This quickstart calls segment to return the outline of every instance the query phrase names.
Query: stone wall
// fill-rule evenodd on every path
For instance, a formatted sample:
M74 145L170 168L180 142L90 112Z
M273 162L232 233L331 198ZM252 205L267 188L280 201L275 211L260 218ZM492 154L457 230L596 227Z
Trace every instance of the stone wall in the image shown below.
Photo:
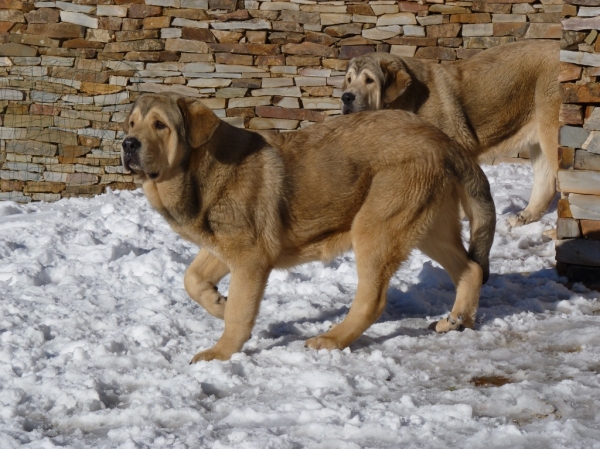
M0 199L53 201L62 197L91 195L103 192L107 188L134 188L131 177L121 170L118 150L119 126L130 103L142 92L174 91L203 99L222 118L237 126L259 129L294 130L339 113L342 79L351 57L378 50L405 56L438 60L443 63L471 56L483 49L520 39L537 38L560 38L561 0L427 1L349 1L167 0L93 0L27 2L19 0L0 0L0 103L2 110L0 131Z
M562 197L559 201L557 231L556 256L558 273L566 275L573 281L591 282L600 287L600 84L597 79L600 75L600 3L596 0L565 0L563 12L563 36L561 40L561 67L560 78L563 103L560 112L561 127L560 136L558 186Z

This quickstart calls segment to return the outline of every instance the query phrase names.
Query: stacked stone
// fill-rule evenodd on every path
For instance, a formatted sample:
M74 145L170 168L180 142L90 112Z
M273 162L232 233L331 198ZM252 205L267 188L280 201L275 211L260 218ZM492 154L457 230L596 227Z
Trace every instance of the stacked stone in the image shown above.
M600 106L600 84L598 80L600 73L600 3L596 0L565 0L563 11L561 49L561 69L559 78L563 102L560 112L561 129L560 136L558 186L562 197L559 201L556 250L557 269L572 280L600 284Z
M122 135L118 127L130 105L140 93L172 91L202 99L220 117L234 125L255 129L293 130L340 113L341 85L350 58L373 51L389 51L395 54L447 62L468 57L489 47L521 39L560 37L561 0L524 0L464 1L426 0L326 1L300 0L281 1L237 0L92 0L26 2L19 0L0 0L0 151L0 199L53 201L62 197L98 194L107 188L135 188L131 178L119 166L118 142Z

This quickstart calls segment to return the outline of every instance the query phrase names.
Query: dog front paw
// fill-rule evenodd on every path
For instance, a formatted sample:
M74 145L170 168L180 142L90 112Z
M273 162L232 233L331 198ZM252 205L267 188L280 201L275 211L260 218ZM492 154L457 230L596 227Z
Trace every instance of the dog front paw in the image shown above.
M231 354L224 352L214 348L213 348L197 353L193 358L189 364L194 364L200 361L220 360L225 361L231 359Z
M322 349L332 350L337 349L344 349L345 346L341 344L337 339L323 335L322 335L308 339L305 343L305 347L317 350Z
M438 333L445 333L454 330L461 331L468 327L468 328L472 328L473 324L470 320L466 320L463 315L459 315L454 318L451 313L447 318L432 323L428 328L435 331Z

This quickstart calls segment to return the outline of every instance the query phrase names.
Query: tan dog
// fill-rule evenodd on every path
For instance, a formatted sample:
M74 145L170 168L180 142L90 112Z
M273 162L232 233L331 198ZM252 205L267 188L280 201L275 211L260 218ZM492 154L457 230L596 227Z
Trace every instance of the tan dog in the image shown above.
M478 53L470 58L445 65L425 60L400 57L386 53L373 53L355 58L350 62L343 88L343 113L390 108L413 112L440 129L463 145L481 162L495 155L510 155L529 146L534 175L534 184L528 206L510 221L513 226L538 220L547 209L556 193L556 183L560 96L558 86L559 60L559 42L531 40L499 46Z
M170 95L144 94L136 101L124 125L123 165L142 181L147 199L181 236L203 247L185 274L184 284L189 295L212 315L225 320L224 333L213 348L197 354L192 361L230 358L249 338L270 271L314 260L328 260L353 248L359 277L357 294L345 320L325 334L309 339L306 345L312 348L342 349L358 338L384 311L389 279L416 246L447 269L457 288L456 302L448 318L437 322L437 332L473 326L482 281L488 279L488 259L495 228L495 210L486 176L464 150L440 131L407 111L384 111L340 117L293 133L264 135L230 126L197 100ZM459 197L467 207L472 229L469 254L462 245L458 212ZM228 299L219 294L216 285L227 273L232 273Z

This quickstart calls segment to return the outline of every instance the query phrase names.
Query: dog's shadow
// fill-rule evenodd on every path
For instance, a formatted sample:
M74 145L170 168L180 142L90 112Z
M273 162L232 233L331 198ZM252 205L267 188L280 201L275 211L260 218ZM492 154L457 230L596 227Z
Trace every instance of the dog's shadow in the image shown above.
M428 325L449 313L454 303L456 292L453 284L446 271L430 262L426 262L420 272L415 283L401 289L393 285L388 289L386 309L377 323L397 322L388 334L375 336L363 335L350 346L354 350L380 344L388 340L399 336L418 337L434 333ZM480 329L497 320L524 313L540 314L556 310L559 302L571 298L571 291L561 281L554 268L547 268L535 272L527 273L496 274L491 273L488 282L482 287L475 330ZM344 306L323 310L316 316L293 321L273 323L261 332L261 337L277 340L260 350L283 346L310 338L302 330L303 325L313 323L321 323L325 321L340 322L347 314L350 304Z
M528 204L527 200L521 199L520 201L514 200L511 201L509 206L505 207L499 214L501 216L506 215L508 216L515 215L522 211L524 206ZM558 192L554 197L548 208L544 213L545 214L553 213L557 210L558 206L558 202L560 198L560 194Z

